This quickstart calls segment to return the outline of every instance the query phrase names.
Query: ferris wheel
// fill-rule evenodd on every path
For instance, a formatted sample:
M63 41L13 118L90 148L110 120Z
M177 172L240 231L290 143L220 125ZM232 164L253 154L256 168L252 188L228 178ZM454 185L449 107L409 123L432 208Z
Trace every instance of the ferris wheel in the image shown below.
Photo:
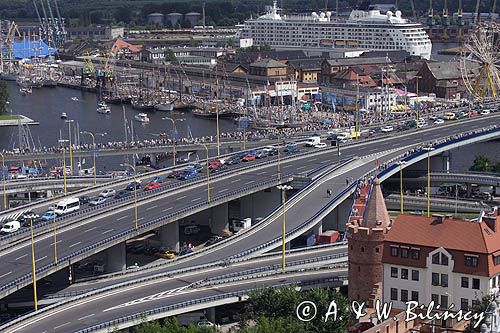
M483 22L475 30L471 31L462 48L460 59L460 67L463 81L471 97L476 100L484 100L499 97L500 91L500 47L499 43L500 31L499 27L493 22Z

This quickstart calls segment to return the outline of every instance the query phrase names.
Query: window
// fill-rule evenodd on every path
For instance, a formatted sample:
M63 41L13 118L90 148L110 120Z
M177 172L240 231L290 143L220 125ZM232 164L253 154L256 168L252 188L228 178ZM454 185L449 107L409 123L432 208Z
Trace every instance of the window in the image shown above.
M468 299L464 298L461 298L461 308L459 309L464 310L468 310Z
M441 308L447 308L448 306L448 296L444 295L441 295L441 304L440 302Z
M397 300L398 298L398 290L395 288L391 288L391 300Z
M409 280L408 279L408 269L401 269L401 279Z
M397 247L391 246L391 256L396 257L400 256L399 255L399 249Z
M411 257L411 259L418 260L420 257L420 250L416 249L411 249L410 253Z
M444 287L448 287L448 275L446 274L441 274L441 286Z
M361 252L364 252L364 247L361 247Z
M448 266L448 258L445 254L441 253L441 265Z
M477 267L478 265L478 258L477 256L473 256L465 255L465 266L470 267Z
M411 300L414 301L418 302L419 300L419 295L418 291L412 291L411 294Z
M439 257L440 259L440 253L435 253L432 257L432 264L439 264L440 262Z
M394 267L391 267L391 277L394 278L398 278L398 268Z
M461 287L464 288L469 288L469 278L467 277L462 277L461 280Z
M474 289L479 290L480 288L480 280L476 278L473 278L472 281L472 289Z
M432 302L434 302L434 306L435 305L439 304L439 295L435 294L432 294L431 297Z
M440 282L439 284L439 273L432 273L432 285L435 286L439 286Z
M402 289L401 292L401 301L403 302L407 302L408 300L408 290Z
M417 270L412 270L412 281L419 281L419 271Z
M496 255L495 257L494 255L494 265L497 266L495 265L500 265L500 255Z
M401 248L401 257L404 258L408 258L409 254L409 250L406 248Z

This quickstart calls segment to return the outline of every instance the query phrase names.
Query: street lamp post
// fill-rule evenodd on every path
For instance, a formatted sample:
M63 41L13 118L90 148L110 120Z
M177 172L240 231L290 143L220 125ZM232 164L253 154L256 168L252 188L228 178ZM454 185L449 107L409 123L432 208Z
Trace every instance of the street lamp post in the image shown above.
M280 152L281 148L280 139L280 133L278 130L278 136L277 134L278 139L277 156L277 175L279 181L281 178L281 174L280 157Z
M207 181L207 201L210 206L210 179L209 160L209 153L207 145L202 143L201 145L205 148L206 152L206 163Z
M73 123L73 121L74 120L70 119L65 122L68 123L69 144L69 155L70 161L70 174L73 175L73 167L72 150L71 127L71 123Z
M63 176L64 192L66 195L67 191L66 167L65 154L65 149L63 146Z
M135 166L133 166L127 163L122 163L124 164L120 164L120 166L124 166L129 167L133 170L134 190L134 213L135 217L134 222L134 227L137 232L138 230L138 215L137 196L137 185L136 174L136 170Z
M8 209L7 207L7 203L6 184L6 178L5 159L4 155L1 152L0 155L2 159L2 174L3 192L3 202L4 210Z
M36 312L38 310L37 295L37 291L36 270L36 265L34 249L34 239L33 224L33 220L34 219L30 218L30 223L31 243L31 247L32 267L32 273L33 289L34 295L33 293L34 299L34 306Z
M54 241L54 262L56 266L58 264L57 249L57 238L56 219L56 215L54 211L53 214L53 223ZM54 188L53 197L53 201L54 207L56 207L55 198L55 190Z
M176 164L176 156L175 139L173 135L172 134L173 152L173 166L177 165ZM169 117L163 117L162 120L168 120L172 122L173 126L174 133L177 133L177 129L176 127L175 120ZM176 119L179 121L183 121L185 119Z
M95 137L94 133L93 133L89 131L82 131L79 133L83 134L87 134L91 136L92 138L93 159L93 167L94 185L96 185L96 150ZM97 134L103 136L107 134L107 133Z
M286 205L285 207L286 201L286 192L287 190L291 190L294 188L288 185L278 185L277 187L282 193L282 206L283 210L282 215L283 215L282 224L282 269L283 273L285 272L286 268Z

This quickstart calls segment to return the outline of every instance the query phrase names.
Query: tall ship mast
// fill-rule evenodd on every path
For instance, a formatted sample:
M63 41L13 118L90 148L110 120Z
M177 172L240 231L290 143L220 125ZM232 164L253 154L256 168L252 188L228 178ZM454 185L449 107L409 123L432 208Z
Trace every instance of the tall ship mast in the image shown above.
M318 13L314 12L310 15L280 15L276 0L273 5L267 13L255 19L250 19L245 22L241 38L252 38L254 46L261 46L268 45L274 48L305 48L309 47L352 48L380 51L404 50L413 56L419 56L425 59L430 59L432 44L430 39L420 23L415 23L403 18L400 11L393 12L389 11L383 15L379 10L370 7L365 10L353 10L348 18L344 19L332 17L332 13L327 11Z

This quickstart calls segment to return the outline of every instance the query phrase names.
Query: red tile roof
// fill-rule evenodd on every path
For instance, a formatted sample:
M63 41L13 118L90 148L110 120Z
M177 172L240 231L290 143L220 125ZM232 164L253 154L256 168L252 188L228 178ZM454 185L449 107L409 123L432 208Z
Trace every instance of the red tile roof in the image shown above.
M114 54L125 48L129 50L130 52L135 53L140 52L142 48L142 45L134 45L127 42L119 38L118 38L112 47L112 48L111 52Z
M500 250L500 230L495 232L488 227L485 222L471 222L445 218L442 223L438 223L438 217L430 217L410 215L400 215L393 223L392 227L386 237L386 241L391 242L408 244L438 248L441 247L454 250L479 253L490 254ZM497 226L500 219L497 216Z

